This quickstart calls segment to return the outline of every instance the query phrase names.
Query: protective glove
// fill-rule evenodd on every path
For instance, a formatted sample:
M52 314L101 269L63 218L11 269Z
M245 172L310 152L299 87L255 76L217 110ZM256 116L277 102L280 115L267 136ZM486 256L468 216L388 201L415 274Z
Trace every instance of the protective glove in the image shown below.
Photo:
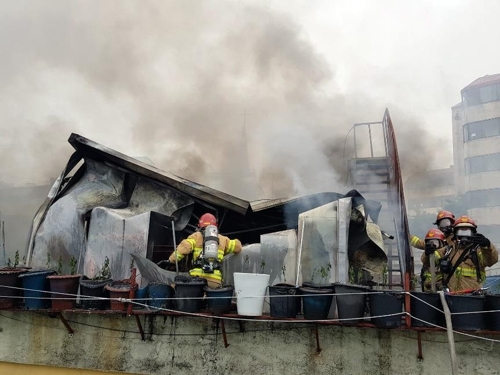
M480 246L481 247L489 247L490 245L490 240L483 235L479 233L476 233L472 238L472 242L475 244Z
M426 242L425 247L425 254L428 256L433 255L436 250L435 246L431 245L433 244L427 244Z

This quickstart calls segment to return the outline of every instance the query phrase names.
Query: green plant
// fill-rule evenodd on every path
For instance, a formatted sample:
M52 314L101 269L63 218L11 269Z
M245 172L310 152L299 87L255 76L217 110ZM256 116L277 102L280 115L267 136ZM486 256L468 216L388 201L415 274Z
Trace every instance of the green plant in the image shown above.
M264 273L265 266L266 264L264 258L261 258L260 271L260 273Z
M244 258L244 267L245 271L248 271L249 270L250 262L249 256L247 253Z
M283 279L284 283L286 283L286 267L284 263L281 269L282 271Z
M384 264L382 271L382 283L383 285L387 285L388 283L388 268L387 264Z
M51 256L50 252L47 252L46 261L46 268L49 269L50 269L51 265Z
M317 276L321 277L320 284L324 284L329 275L329 272L331 268L331 264L329 263L325 266L319 266L314 269L312 274L311 276L311 280L313 283Z
M76 258L72 256L70 259L70 274L75 276L77 268L77 263Z
M12 266L12 262L10 258L8 258L7 265L7 267L11 268Z
M363 271L361 268L357 268L353 266L350 266L349 269L349 283L352 284L360 284L362 281L364 277L363 276Z
M131 258L130 265L130 270L131 272L134 267L135 262L134 258Z
M14 264L14 268L17 268L19 265L19 252L17 249L15 253Z
M62 255L59 255L58 261L58 265L56 273L59 275L61 275L63 271L63 260Z
M111 279L111 272L109 262L110 264L109 258L106 256L102 267L99 272L97 272L93 279L94 280L104 280Z

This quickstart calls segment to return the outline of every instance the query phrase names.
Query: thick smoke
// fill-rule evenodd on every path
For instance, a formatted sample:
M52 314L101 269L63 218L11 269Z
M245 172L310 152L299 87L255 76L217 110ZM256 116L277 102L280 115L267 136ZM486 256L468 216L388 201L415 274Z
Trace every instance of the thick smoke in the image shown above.
M159 168L244 198L267 197L323 191L345 191L346 157L352 153L352 139L345 137L353 122L381 120L386 104L393 111L403 167L412 173L417 168L427 169L432 160L435 142L429 142L417 119L410 118L390 103L382 103L360 93L340 95L335 88L335 67L328 64L307 39L299 25L287 16L262 7L219 1L190 2L168 1L129 2L50 1L28 2L17 1L0 3L0 43L5 53L0 61L0 115L2 131L0 166L4 172L1 181L10 183L43 182L59 174L72 149L65 141L72 131L133 156L148 156Z

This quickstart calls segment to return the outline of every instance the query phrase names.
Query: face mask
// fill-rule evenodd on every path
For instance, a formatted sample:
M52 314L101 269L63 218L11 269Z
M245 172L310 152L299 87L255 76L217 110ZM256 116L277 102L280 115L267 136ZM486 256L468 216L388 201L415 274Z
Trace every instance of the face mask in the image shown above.
M472 237L473 233L472 229L468 228L458 228L455 233L455 235L458 241L460 247L464 247L472 243Z
M426 241L425 239L426 245L430 245L434 248L437 249L441 247L441 241L437 239L427 239Z
M452 225L451 220L446 218L439 221L438 226L438 227L442 232L446 234L451 233L452 229Z

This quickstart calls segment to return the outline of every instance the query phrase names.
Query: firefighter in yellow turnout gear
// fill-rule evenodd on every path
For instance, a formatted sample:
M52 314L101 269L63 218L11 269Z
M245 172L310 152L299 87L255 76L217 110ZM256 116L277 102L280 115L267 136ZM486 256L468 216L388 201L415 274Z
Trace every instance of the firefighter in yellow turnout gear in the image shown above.
M446 238L443 232L436 228L431 228L427 233L425 237L425 246L434 250L440 249L447 245ZM422 269L421 277L422 281L422 290L427 292L432 290L432 277L430 269L430 265L426 267L425 264ZM438 290L440 289L442 281L442 275L438 268L435 277L435 282Z
M222 274L218 266L221 263L224 256L230 254L237 254L241 252L242 247L241 242L237 239L231 239L217 233L217 237L213 238L215 245L218 241L216 260L217 266L212 270L208 270L197 262L203 257L203 251L206 239L204 232L205 228L212 226L217 227L217 220L212 214L206 213L200 217L199 224L199 230L195 232L182 241L177 248L177 261L179 261L189 254L193 252L193 262L194 268L189 271L190 275L194 277L201 277L207 279L207 285L212 288L216 288L222 284ZM174 251L169 258L169 263L175 263L176 259L176 254Z
M443 284L452 291L475 290L480 288L485 279L485 267L492 267L498 260L498 252L494 245L482 234L477 233L477 225L469 216L462 216L456 220L453 227L454 237L451 246L446 246L440 249L434 251L431 247L427 248L421 259L425 266L429 267L429 255L434 252L436 263L439 267L442 274L442 280Z
M453 231L453 224L455 219L455 215L449 211L441 210L437 215L435 224L440 231L444 233L448 245L452 245ZM421 250L425 250L425 241L415 235L411 235L410 244L414 247Z

